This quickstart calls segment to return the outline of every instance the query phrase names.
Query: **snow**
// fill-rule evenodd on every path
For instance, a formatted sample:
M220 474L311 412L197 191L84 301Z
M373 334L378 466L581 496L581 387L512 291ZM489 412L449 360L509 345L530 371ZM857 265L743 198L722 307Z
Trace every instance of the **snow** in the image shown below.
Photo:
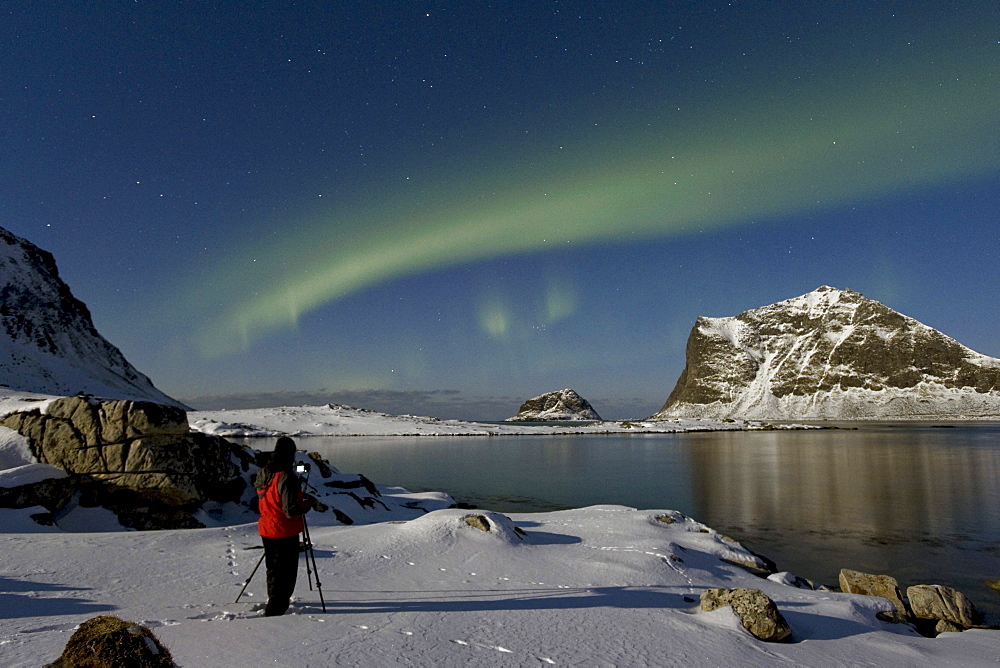
M739 544L678 511L605 505L547 513L502 514L451 508L448 495L379 486L387 512L372 513L378 520L344 527L329 512L308 514L318 572L308 576L301 568L292 607L284 617L262 618L266 589L263 567L250 581L238 604L234 602L262 556L253 517L235 504L206 504L201 515L209 529L147 532L126 531L103 509L72 506L48 528L30 519L44 508L0 509L0 666L38 666L57 659L75 628L94 615L112 614L150 627L179 665L208 667L252 664L281 666L638 665L940 665L975 666L1000 661L1000 633L987 629L924 639L906 625L879 621L877 613L892 607L885 599L800 588L802 581L787 572L763 580L734 562L761 563ZM343 407L291 407L250 411L194 413L191 421L203 430L269 430L273 433L552 433L551 428L447 422L409 416L396 417ZM761 589L774 600L794 631L791 644L766 644L748 635L729 608L697 614L700 592L713 587ZM2 477L37 465L10 430L0 432ZM483 532L464 521L470 515L483 515L491 531ZM667 428L699 428L699 421L670 423ZM700 428L733 426L703 420Z
M0 387L0 416L16 412L28 411L37 409L43 412L47 409L48 405L59 397L56 396L12 390L8 388Z
M745 328L745 324L732 317L719 317L715 318L703 317L699 323L704 334L721 338L729 342L733 347L746 349L742 342L742 335ZM752 355L752 351L747 350L748 354Z
M982 665L1000 658L1000 633L980 629L928 640L903 625L880 622L875 615L891 606L884 599L803 589L756 577L722 558L748 553L698 522L668 511L596 506L574 510L505 516L482 510L492 529L487 534L463 522L471 511L442 509L404 523L333 527L310 515L310 528L326 612L301 569L290 613L280 618L263 618L259 610L266 596L263 568L252 579L239 603L233 603L261 555L255 524L182 531L94 533L18 532L28 511L0 511L6 533L0 534L5 558L0 566L0 665L35 666L56 659L76 626L97 614L111 614L149 626L181 666L277 665L282 666L368 665L746 665ZM764 644L744 631L729 608L695 615L699 593L708 587L758 587L775 601L795 633L790 644ZM668 514L679 520L669 526L655 519Z

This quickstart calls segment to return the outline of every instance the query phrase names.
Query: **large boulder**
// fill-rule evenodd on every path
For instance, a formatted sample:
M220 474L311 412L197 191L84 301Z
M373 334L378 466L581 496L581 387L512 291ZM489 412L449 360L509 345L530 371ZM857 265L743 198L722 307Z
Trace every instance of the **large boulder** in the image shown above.
M61 656L53 663L47 664L46 668L56 668L130 666L156 668L173 668L177 665L167 650L147 627L109 615L103 615L84 621L69 639Z
M733 610L746 630L759 639L770 642L784 642L791 636L791 628L772 600L762 590L745 588L731 589L708 589L701 593L700 604L701 612L708 612L723 607L730 606Z
M71 474L67 482L0 494L0 502L15 508L50 491L52 495L41 504L55 513L71 496L82 494L87 504L113 508L125 523L136 528L162 528L166 526L191 526L190 520L179 519L206 501L237 501L246 486L240 474L253 462L244 449L219 437L189 431L186 414L179 408L146 402L121 400L101 401L82 396L59 398L50 404L45 414L37 410L11 414L0 420L1 425L17 431L28 439L32 453L40 463L58 466Z
M897 612L904 616L910 613L902 597L897 580L889 575L874 575L848 569L841 569L839 576L840 590L846 593L880 597L886 599L893 604Z
M938 620L967 628L972 627L980 623L980 616L973 604L964 594L952 588L940 585L916 585L908 587L907 596L914 617L921 619Z

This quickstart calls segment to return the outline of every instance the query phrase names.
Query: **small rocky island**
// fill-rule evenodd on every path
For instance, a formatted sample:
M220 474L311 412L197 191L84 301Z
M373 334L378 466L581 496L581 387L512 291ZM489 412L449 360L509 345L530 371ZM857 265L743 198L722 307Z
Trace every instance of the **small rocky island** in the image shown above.
M575 391L571 389L564 389L559 391L550 392L525 401L521 406L517 415L506 419L507 422L538 422L561 421L601 421L602 419L587 400L583 398Z

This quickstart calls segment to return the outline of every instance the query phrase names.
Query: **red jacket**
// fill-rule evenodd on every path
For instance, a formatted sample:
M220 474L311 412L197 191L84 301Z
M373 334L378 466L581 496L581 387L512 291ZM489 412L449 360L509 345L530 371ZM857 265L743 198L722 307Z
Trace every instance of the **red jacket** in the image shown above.
M259 534L266 538L287 538L301 533L304 527L302 516L309 508L308 502L306 502L297 477L284 471L272 472L263 469L259 472L255 482L258 498L258 508L261 515L258 521Z

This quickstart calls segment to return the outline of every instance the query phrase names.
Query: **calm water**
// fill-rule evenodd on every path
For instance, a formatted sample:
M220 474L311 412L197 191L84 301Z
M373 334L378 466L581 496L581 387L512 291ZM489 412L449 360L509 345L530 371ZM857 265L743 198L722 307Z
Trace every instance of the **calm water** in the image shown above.
M1000 579L1000 425L979 423L940 427L926 425L872 424L846 430L768 432L720 432L696 434L466 437L300 438L300 448L320 452L342 471L362 473L379 483L400 485L412 491L444 490L460 501L501 512L545 511L599 504L618 504L645 509L676 509L727 534L797 575L835 585L840 568L892 574L905 586L920 583L939 583L959 588L995 623L1000 622L1000 594L986 587L986 581ZM269 440L252 442L252 447L272 448Z

